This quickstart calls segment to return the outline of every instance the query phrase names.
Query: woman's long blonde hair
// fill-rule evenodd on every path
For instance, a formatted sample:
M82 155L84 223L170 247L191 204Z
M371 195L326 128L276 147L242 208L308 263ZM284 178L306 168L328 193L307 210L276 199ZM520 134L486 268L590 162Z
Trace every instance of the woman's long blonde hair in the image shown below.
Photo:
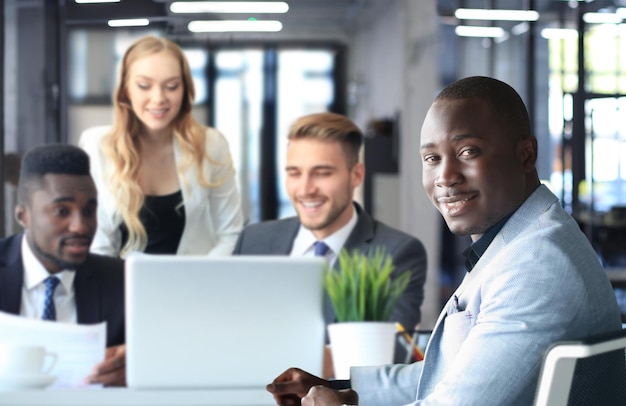
M123 222L128 230L128 239L120 254L123 258L130 250L143 251L147 244L147 234L139 218L139 212L144 203L144 194L139 185L138 180L140 165L140 142L139 137L144 125L135 115L127 95L128 73L131 65L141 58L161 52L169 52L179 60L184 88L184 93L180 111L172 123L173 136L178 140L182 150L182 160L177 170L181 174L192 165L196 166L199 181L202 186L209 187L215 186L221 182L206 179L202 170L205 158L212 163L206 153L205 134L206 128L198 123L191 115L191 111L195 93L192 77L188 62L181 48L170 40L153 36L146 36L139 39L128 48L120 64L117 82L113 95L114 117L111 130L103 139L101 144L105 157L112 164L109 176L110 187Z

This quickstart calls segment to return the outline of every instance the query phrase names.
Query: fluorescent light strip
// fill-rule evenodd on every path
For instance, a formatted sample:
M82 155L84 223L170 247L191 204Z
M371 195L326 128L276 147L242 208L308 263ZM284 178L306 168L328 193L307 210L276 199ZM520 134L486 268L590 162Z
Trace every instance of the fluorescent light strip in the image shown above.
M107 24L111 27L120 27L141 26L145 26L149 25L149 20L145 18L141 18L137 19L125 19L109 20Z
M211 21L197 20L189 22L188 27L189 31L194 32L277 32L282 30L282 24L280 21L270 20L265 21L235 20L217 20Z
M471 26L456 26L455 31L456 35L460 36L469 37L478 37L497 38L501 37L505 35L505 31L500 27L493 27Z
M511 28L511 33L515 35L521 35L529 31L530 27L528 23L529 22L520 22Z
M120 0L75 0L75 3L80 4L87 4L106 3L116 3L122 1Z
M576 29L556 28L545 28L541 30L541 36L546 39L574 39L578 37L578 32Z
M286 13L289 9L289 5L285 2L270 1L248 2L220 1L175 1L170 6L171 13Z
M475 20L489 20L512 21L535 21L539 19L539 12L532 10L509 10L499 9L501 10L493 9L472 9L460 8L455 11L455 17L464 20L468 19Z
M622 16L614 13L590 13L592 12L583 14L583 19L586 23L593 24L617 24L621 23L623 19Z

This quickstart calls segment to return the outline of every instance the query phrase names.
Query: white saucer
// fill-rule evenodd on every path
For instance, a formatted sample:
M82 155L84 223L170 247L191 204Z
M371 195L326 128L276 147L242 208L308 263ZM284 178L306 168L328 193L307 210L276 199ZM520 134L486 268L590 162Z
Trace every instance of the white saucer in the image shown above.
M0 391L35 389L42 389L53 383L58 377L46 374L14 374L12 375L0 375Z

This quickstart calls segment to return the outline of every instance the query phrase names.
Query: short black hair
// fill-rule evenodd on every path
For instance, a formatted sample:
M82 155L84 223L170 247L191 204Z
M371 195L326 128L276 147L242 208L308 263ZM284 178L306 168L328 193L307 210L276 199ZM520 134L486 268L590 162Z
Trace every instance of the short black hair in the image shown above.
M523 101L517 91L512 87L506 83L490 77L480 76L471 76L459 80L449 85L442 90L434 101L445 100L454 100L472 98L478 98L487 101L493 110L503 123L510 128L512 133L521 139L524 139L531 136L531 127L529 114Z
M21 203L26 203L25 199L29 196L31 187L35 182L39 182L44 175L49 174L65 174L81 176L90 176L90 164L89 157L85 151L77 146L66 144L48 144L35 147L26 152L22 160L18 188L18 201Z

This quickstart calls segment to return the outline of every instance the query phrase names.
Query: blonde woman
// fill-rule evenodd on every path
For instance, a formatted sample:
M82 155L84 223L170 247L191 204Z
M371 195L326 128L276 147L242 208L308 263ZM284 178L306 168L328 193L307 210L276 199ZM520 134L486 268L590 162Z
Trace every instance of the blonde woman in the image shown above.
M138 39L126 52L120 65L118 81L113 95L114 115L113 126L90 128L81 135L79 144L90 155L92 174L98 188L98 229L91 248L93 252L124 257L131 252L190 255L230 255L243 224L234 170L228 144L223 135L214 129L200 125L191 115L194 88L188 62L179 46L167 39L148 36Z

